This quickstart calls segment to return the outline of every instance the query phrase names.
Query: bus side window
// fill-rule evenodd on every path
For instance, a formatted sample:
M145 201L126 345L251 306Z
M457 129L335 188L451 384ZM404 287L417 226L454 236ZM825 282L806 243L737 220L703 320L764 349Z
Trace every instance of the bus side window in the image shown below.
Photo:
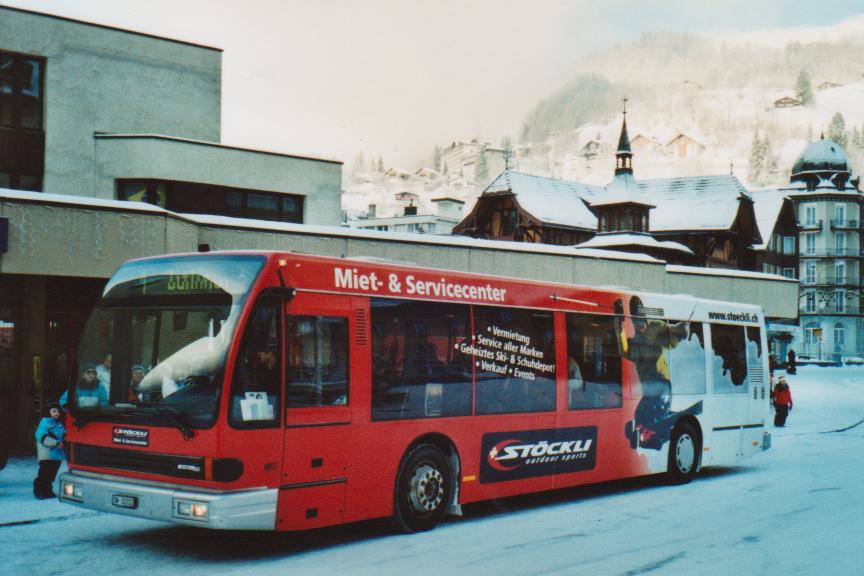
M680 395L689 394L704 394L706 389L705 352L703 331L701 322L669 321L672 346L669 354L672 386L672 393Z
M481 352L475 360L477 414L493 414L553 411L555 407L555 353L553 319L552 313L528 310L475 306L474 310L474 344Z
M470 342L470 310L467 305L380 299L373 299L371 308L372 326L372 420L385 420L469 415L471 411L471 386L472 380L471 357L463 351Z
M745 340L745 330L743 326L711 324L711 342L714 356L712 362L715 393L746 393L747 367Z
M288 316L286 322L287 359L286 366L286 391L288 407L298 407L347 405L349 400L349 355L348 319L344 317L314 316Z
M622 403L621 358L618 340L615 329L615 318L606 316L566 314L568 360L568 409L573 410L621 407Z
M232 385L230 421L233 426L239 428L251 428L274 427L279 425L281 408L281 303L277 300L264 300L256 304L249 318L235 364Z

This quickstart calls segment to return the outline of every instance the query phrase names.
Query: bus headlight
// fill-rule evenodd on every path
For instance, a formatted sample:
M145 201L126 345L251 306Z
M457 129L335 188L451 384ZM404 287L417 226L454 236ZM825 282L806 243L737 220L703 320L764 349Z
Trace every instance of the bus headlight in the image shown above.
M197 518L206 519L208 515L208 505L205 503L193 503L191 506L191 510L192 516Z
M203 520L207 521L209 513L209 507L207 503L181 499L174 499L174 517L186 519Z
M63 481L61 488L61 494L63 498L80 502L83 501L83 491L81 486L73 482Z

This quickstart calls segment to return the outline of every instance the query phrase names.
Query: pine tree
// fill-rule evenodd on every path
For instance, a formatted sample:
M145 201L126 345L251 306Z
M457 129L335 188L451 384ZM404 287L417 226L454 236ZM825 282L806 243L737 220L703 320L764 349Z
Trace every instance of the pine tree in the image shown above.
M811 83L809 75L806 69L802 69L799 74L796 84L796 95L803 105L808 106L813 103L813 96Z
M484 147L479 154L475 170L475 183L479 185L485 184L488 178L489 173L487 153Z
M432 166L435 171L440 172L441 170L441 152L442 152L440 147L436 145L433 151L432 162Z
M765 161L765 154L763 144L758 135L758 131L754 131L753 138L751 144L751 149L748 168L748 179L752 184L761 185L763 181L763 176Z
M501 141L501 147L504 153L505 165L505 169L512 169L513 150L512 143L510 137L504 137Z
M832 118L831 122L828 128L828 138L832 140L844 148L846 148L848 143L848 139L845 126L845 121L841 113L837 112Z
M383 157L379 154L377 161L377 163L376 168L378 172L384 172L384 166Z
M777 171L778 161L777 157L774 155L769 138L766 134L761 143L763 159L762 169L763 183L769 182Z

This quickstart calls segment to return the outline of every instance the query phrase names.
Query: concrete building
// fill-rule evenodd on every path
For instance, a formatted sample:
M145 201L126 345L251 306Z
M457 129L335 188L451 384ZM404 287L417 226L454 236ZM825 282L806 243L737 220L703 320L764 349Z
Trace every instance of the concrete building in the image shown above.
M76 365L77 336L106 279L121 262L133 256L197 249L194 235L179 217L167 222L164 214L205 214L309 224L338 225L340 217L341 162L221 145L221 81L222 53L220 49L0 5L0 189L32 191L22 211L4 204L0 219L0 423L8 423L14 436L29 445L27 430L45 401L55 399L72 379ZM72 215L58 199L69 198L80 209L80 217ZM144 219L140 201L162 215Z
M799 252L801 289L800 300L800 328L792 346L800 357L837 360L852 356L864 356L864 307L862 303L862 271L862 241L861 222L864 197L859 187L861 179L853 170L844 150L832 140L821 139L808 145L793 166L789 186L781 189L794 203L800 229L798 248Z
M462 179L468 182L475 182L484 187L497 174L504 170L506 165L505 150L491 147L488 143L472 140L468 142L453 142L441 151L440 156L441 171L446 177L448 181ZM478 168L485 170L486 178L478 182ZM482 167L485 162L485 168Z
M386 217L377 217L375 206L371 204L366 217L348 221L349 226L356 229L428 234L449 235L454 227L462 218L463 201L451 198L436 198L429 201L437 208L434 214L422 214L413 201L401 207L401 213Z

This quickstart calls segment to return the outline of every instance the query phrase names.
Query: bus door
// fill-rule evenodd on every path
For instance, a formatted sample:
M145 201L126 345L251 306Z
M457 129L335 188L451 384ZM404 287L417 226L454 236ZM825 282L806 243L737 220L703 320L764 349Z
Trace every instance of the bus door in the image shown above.
M749 325L746 329L746 338L748 373L748 418L744 436L744 453L761 450L761 437L764 430L763 425L768 421L770 396L770 378L767 365L767 343L763 333L764 329Z
M247 320L239 349L234 363L230 397L227 403L228 417L231 433L223 436L220 451L233 455L243 462L243 469L255 477L246 477L251 481L261 485L274 486L280 482L279 474L284 438L282 417L284 413L282 373L282 334L283 298L272 294L263 294L256 302Z
M344 517L344 504L351 444L352 401L357 404L350 388L350 335L357 333L356 321L352 313L352 305L362 306L366 303L361 299L343 296L298 292L287 308L285 318L286 413L282 479L277 516L277 529L297 530L341 523Z
M710 370L713 386L712 407L712 449L706 456L712 459L712 464L733 464L742 456L742 429L749 424L748 402L749 386L746 330L744 326L711 323L710 327L711 339Z

